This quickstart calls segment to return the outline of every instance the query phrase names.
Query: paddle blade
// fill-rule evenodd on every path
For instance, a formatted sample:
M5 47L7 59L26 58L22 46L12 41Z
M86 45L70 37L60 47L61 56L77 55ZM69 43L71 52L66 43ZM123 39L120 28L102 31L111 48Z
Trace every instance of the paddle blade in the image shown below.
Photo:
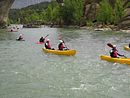
M49 36L49 34L45 36L44 39Z
M112 48L113 48L113 45L110 43L107 44L107 45Z
M45 40L49 35L50 34L46 35L43 39Z

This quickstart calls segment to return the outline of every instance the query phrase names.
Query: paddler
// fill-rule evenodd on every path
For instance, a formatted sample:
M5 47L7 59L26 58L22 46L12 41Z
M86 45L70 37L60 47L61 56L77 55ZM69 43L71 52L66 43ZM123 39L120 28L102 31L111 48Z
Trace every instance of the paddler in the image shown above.
M119 54L117 48L116 50L116 45L113 45L113 47L110 51L110 56L113 58L118 58L118 56L121 56L126 57L123 55Z
M17 39L17 40L21 41L19 40L23 40L23 35L21 33Z
M45 38L41 37L39 40L39 42L40 42L44 43L45 39Z
M50 40L48 38L45 43L45 48L47 49L51 49L51 47Z
M58 45L58 49L60 50L64 50L65 49L65 45L63 41L64 40L59 40L60 43Z

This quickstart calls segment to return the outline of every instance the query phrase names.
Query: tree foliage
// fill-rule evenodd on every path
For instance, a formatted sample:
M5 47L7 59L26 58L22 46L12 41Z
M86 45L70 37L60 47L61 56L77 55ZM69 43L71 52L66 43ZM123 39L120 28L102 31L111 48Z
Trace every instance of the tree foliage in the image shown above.
M123 0L116 0L115 7L114 12L115 10L115 23L116 23L121 19L124 14L124 13Z
M111 23L114 21L114 12L112 7L108 1L109 0L102 0L100 3L100 8L98 13L97 20L101 22L106 24Z
M83 11L84 5L84 0L65 0L64 2L64 6L62 8L62 17L65 23L68 24L80 24L80 23L83 18L83 14L84 10Z
M36 5L33 7L34 6L29 6L29 7L18 10L15 10L15 11L10 14L10 18L11 22L18 23L25 23L23 24L31 23L33 21L43 20L41 21L46 24L51 23L59 24L62 20L64 24L76 24L80 25L80 24L83 19L83 14L84 0L65 0L64 2L64 6L62 6L59 4L54 0L52 0L52 1L46 8L46 4L43 10L42 6L43 7L40 3L40 6ZM16 16L13 14L12 13L14 13L14 12L18 14ZM20 22L19 22L15 20L19 20L20 18Z
M11 10L9 17L11 23L17 23L26 24L31 23L37 21L41 21L41 24L57 24L76 25L80 25L86 21L89 21L89 23L92 23L91 20L85 20L84 15L83 17L84 9L85 0L62 0L64 1L64 5L62 5L56 2L56 0L52 0L51 2L47 3L43 3L37 4L33 6L31 6L21 9L15 9ZM109 0L103 0L99 3L100 5L100 7L98 11L98 14L95 20L99 20L97 21L104 24L117 24L117 23L122 17L124 15L123 0L115 0L115 4L114 8L109 2Z
M112 7L108 1L109 0L102 0L100 3L100 7L97 18L98 21L106 24L115 24L121 19L124 14L123 1L121 0L116 0L116 2L114 8L112 8Z

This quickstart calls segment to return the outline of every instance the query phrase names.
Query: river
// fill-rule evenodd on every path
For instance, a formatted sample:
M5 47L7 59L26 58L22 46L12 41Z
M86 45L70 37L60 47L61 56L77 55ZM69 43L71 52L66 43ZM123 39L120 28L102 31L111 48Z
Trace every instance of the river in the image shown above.
M104 61L101 61L99 56L104 54L109 55L110 46L105 45L109 42L117 45L120 53L124 54L128 57L130 57L130 52L124 51L122 47L130 42L130 37L129 33L119 32L108 32L110 31L102 32L91 31L84 29L73 29L67 28L62 29L43 27L45 28L27 28L21 29L17 32L6 32L3 30L0 31L0 98L130 98L130 65L117 64ZM41 36L45 36L49 34L48 38L49 38L53 47L56 48L58 43L59 35L62 35L64 40L65 40L66 44L69 49L76 49L78 53L74 56L61 56L52 54L44 53L42 50L43 45L35 44ZM16 41L16 39L21 32L26 40L24 41Z

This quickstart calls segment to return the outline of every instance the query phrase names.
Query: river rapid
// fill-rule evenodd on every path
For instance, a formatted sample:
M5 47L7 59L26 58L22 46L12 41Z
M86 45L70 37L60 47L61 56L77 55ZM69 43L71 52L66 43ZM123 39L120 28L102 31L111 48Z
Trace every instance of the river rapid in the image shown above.
M17 32L7 32L4 30L0 30L0 98L130 98L130 66L121 64L112 63L100 60L100 55L109 55L110 46L109 48L106 44L109 42L116 44L118 49L120 53L124 54L128 57L130 57L130 52L123 50L123 46L128 44L130 41L130 34L122 32L100 31L91 31L84 29L60 28L52 28L45 27L41 28L27 28L21 29ZM59 42L59 35L61 35L66 44L69 49L76 49L77 51L76 56L62 56L51 54L45 53L42 51L43 45L36 44L41 36L45 36L49 34L48 38L50 39L52 46L56 49ZM16 41L16 39L21 32L26 40L24 41Z

